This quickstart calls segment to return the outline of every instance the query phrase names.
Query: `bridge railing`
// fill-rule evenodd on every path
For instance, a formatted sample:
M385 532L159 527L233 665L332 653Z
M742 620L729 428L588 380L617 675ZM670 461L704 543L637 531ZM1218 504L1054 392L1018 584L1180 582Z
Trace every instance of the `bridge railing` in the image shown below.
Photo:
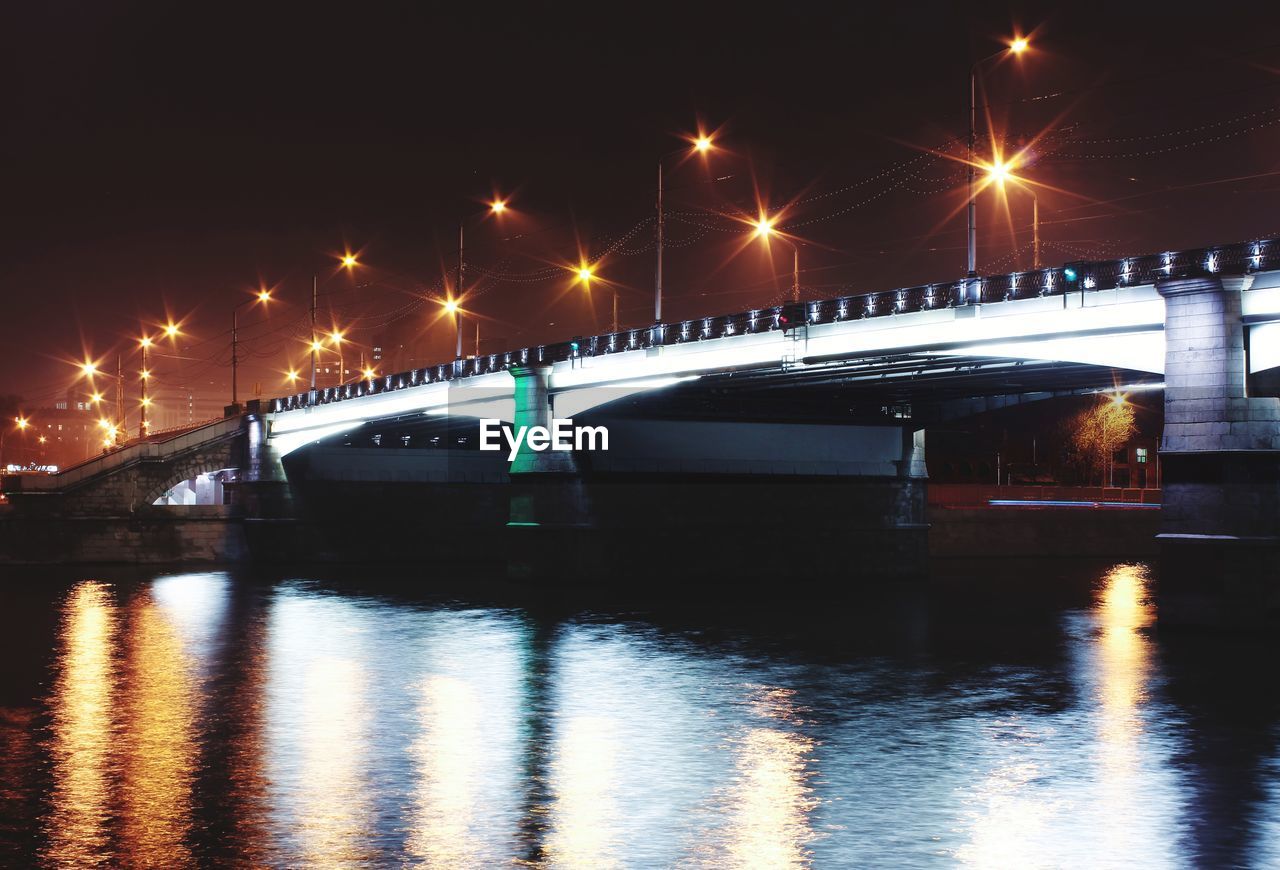
M239 416L218 420L199 428L189 429L173 437L157 441L140 441L61 470L58 474L21 476L4 478L6 492L53 491L67 489L94 477L111 472L142 459L160 459L198 447L204 444L220 440L242 428L242 420Z
M465 359L269 400L268 408L274 412L288 411L417 386L506 371L515 366L557 362L668 345L819 324L960 306L1098 291L1152 283L1162 279L1219 274L1243 274L1280 268L1280 239L1268 239L1182 251L1174 251L1103 261L1081 261L1057 267L794 303L768 306L743 312L660 324Z

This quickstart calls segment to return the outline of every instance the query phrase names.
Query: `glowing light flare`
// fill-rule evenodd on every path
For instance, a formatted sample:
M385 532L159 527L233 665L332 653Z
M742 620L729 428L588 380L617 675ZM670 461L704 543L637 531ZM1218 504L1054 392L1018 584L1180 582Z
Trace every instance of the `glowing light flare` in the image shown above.
M145 380L149 379L151 373L147 370L143 370L139 372L141 380Z
M285 376L287 380L291 383L295 383L301 377L298 371L294 369L289 369Z
M699 153L705 154L713 149L713 142L710 136L703 134L699 134L693 141L693 148Z
M452 299L448 299L442 304L445 312L452 315L457 313L460 309L459 303Z
M87 377L92 377L98 374L99 370L94 362L90 361L86 361L80 364L80 369L83 375Z
M15 422L19 430L26 430L30 424L29 418L21 416L15 417Z
M350 270L359 265L359 263L356 255L348 251L341 258L341 265L346 269Z
M43 435L38 436L38 443L43 445L43 444L47 443L47 437Z
M257 296L258 301L264 303L271 301L271 290L267 288L263 288L258 291Z
M323 350L323 344L318 340L313 340L310 344L311 351L317 353Z
M578 280L585 284L589 284L591 280L595 277L595 271L593 266L584 263L575 269L575 273Z
M1111 398L1111 404L1118 407L1125 405L1128 403L1127 395L1117 391Z
M98 426L105 431L112 429L112 425L108 419L104 418L100 418L98 422Z
M377 372L371 368L364 368L362 371L362 375L367 381L371 381L377 376Z
M154 401L149 397L144 397L140 399L140 405L145 408L151 407Z
M96 404L100 403L104 399L103 394L95 391L90 397L90 401Z
M770 238L778 233L775 228L776 218L772 218L761 215L758 219L750 223L753 229L753 238L760 239Z
M1009 51L1015 55L1020 55L1029 49L1029 40L1025 37L1020 36L1011 40L1009 44Z
M334 329L330 334L329 338L332 343L336 345L340 345L344 339L344 334L339 330Z
M490 203L490 211L494 214L503 214L507 209L507 203L504 199L496 198Z
M139 343L142 348L146 349L151 347L153 343L152 339L148 336L144 336L139 339Z

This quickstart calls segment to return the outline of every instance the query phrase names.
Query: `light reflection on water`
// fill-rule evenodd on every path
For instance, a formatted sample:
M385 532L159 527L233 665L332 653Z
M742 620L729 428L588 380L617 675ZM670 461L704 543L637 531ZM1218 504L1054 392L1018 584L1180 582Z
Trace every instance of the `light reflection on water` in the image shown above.
M197 860L263 866L591 867L1038 866L1175 866L1197 862L1195 773L1186 771L1186 719L1166 695L1146 568L1119 564L1097 574L1093 604L1056 613L1047 658L978 655L973 662L916 651L813 656L733 641L711 643L635 619L587 615L547 620L514 608L428 605L329 590L304 582L247 588L220 574L168 576L131 589L86 580L63 597L44 739L48 772L38 854L46 866L183 865ZM1256 759L1270 797L1254 813L1249 854L1276 855L1277 774L1272 743L1270 757Z

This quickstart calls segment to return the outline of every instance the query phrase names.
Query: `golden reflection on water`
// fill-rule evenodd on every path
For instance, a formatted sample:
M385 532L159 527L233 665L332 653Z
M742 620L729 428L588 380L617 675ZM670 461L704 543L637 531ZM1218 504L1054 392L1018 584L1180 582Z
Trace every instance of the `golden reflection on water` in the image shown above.
M46 857L51 865L61 867L95 866L105 863L109 856L108 822L111 811L111 756L115 735L113 712L116 675L112 657L118 618L108 585L87 581L74 588L67 601L60 639L59 666L51 701L51 750L52 772L51 810L47 823L48 843Z
M545 844L547 866L570 868L608 868L622 866L617 854L617 809L613 793L617 786L615 773L619 751L615 726L606 716L578 715L567 722L562 748L554 765L553 776L555 795L550 811L552 828Z
M191 824L191 801L197 755L196 728L200 696L192 670L194 664L185 648L175 617L158 603L150 590L140 593L130 602L122 709L124 718L120 802L122 849L132 863L144 866L175 867L192 862L186 840Z
M485 749L481 739L480 705L473 689L468 683L454 677L435 675L428 678L422 688L423 699L420 708L421 735L414 745L413 753L420 770L416 797L417 819L408 841L409 851L432 867L454 867L477 866L483 844L477 842L472 828L477 812L483 813L486 808L477 806L477 793L483 784L478 781Z
M1103 823L1106 845L1112 849L1129 840L1133 833L1132 821L1129 817L1142 799L1140 777L1141 760L1139 743L1143 735L1141 708L1145 700L1150 668L1150 642L1144 631L1154 620L1154 609L1146 598L1146 569L1136 565L1119 565L1106 576L1098 610L1101 623L1099 646L1099 695L1100 715L1097 751L1101 767Z

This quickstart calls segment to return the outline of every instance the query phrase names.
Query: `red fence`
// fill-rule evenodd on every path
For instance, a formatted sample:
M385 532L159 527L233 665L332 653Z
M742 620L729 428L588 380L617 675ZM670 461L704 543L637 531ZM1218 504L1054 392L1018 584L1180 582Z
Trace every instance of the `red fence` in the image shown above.
M977 484L930 484L928 488L928 503L935 507L962 507L985 506L993 499L1037 501L1118 502L1161 504L1161 490L1149 489L1106 487L1048 486L1004 486Z

